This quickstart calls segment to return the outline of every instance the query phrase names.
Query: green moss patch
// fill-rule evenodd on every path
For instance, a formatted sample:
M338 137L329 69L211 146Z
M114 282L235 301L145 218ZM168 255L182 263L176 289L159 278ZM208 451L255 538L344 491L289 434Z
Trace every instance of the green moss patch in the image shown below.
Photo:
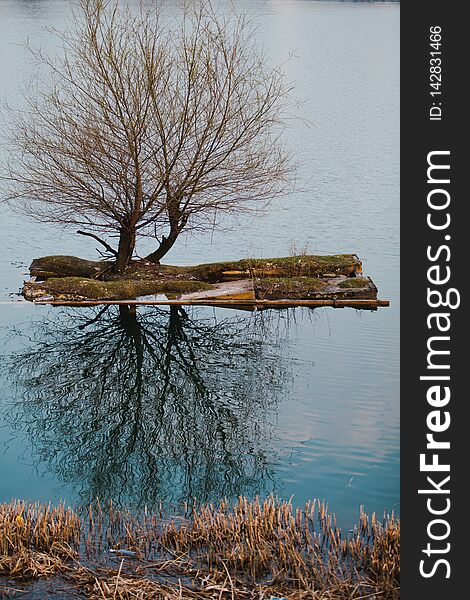
M281 269L297 269L317 271L322 273L331 272L336 272L339 270L348 270L352 268L360 268L362 265L361 261L354 254L340 254L338 255L299 255L286 257L254 259L246 259L240 262L250 263L253 268L264 268L275 267Z
M255 289L256 297L260 299L302 299L315 298L323 289L327 287L327 283L321 279L308 277L275 278L269 277L257 280L255 284Z
M337 284L339 288L348 289L366 288L369 287L370 283L369 279L365 278L360 278L352 277L346 279L342 281Z

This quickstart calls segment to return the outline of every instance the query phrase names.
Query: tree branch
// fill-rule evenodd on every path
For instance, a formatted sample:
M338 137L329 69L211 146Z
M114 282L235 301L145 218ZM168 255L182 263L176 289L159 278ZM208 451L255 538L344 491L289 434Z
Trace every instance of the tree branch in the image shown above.
M101 239L97 236L96 235L89 232L85 232L81 230L77 230L77 232L75 233L82 235L90 237L94 239L104 246L108 252L109 252L115 256L118 254L116 250L111 247L108 243Z

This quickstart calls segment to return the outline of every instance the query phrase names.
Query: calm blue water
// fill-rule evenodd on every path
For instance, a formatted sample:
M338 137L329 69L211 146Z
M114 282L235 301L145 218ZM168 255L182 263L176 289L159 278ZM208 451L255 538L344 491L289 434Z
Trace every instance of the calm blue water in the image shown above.
M285 68L301 104L298 115L311 121L309 127L298 120L285 139L301 162L298 175L301 192L277 201L267 215L241 218L224 231L181 241L167 257L169 263L184 264L256 256L287 255L293 242L313 253L357 252L379 288L379 297L390 299L392 307L375 312L329 309L252 314L231 310L196 309L183 314L164 310L141 310L135 318L118 309L75 311L31 306L16 297L31 258L58 252L94 258L94 247L78 235L29 221L0 205L1 334L0 501L15 497L85 502L97 496L134 506L179 502L194 497L204 500L273 492L299 503L314 497L325 499L346 528L355 522L361 503L370 511L399 510L399 309L399 5L273 0L243 4L263 15L260 33L268 53L280 61L292 55ZM23 38L49 48L54 44L43 26L61 27L70 7L68 0L0 0L0 92L2 99L21 107L20 92L36 68L18 42Z

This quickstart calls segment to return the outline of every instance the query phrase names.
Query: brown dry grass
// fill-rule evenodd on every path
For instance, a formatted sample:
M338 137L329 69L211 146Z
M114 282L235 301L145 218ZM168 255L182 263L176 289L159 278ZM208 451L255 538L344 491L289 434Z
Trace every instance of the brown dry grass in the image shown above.
M55 506L50 504L34 503L28 503L21 501L16 501L6 504L0 504L0 556L9 555L23 548L33 548L39 551L51 552L57 544L75 544L79 539L80 535L81 521L77 514L62 504Z
M263 501L242 498L234 505L223 502L194 509L191 516L164 521L155 515L144 514L136 517L109 507L105 510L98 506L80 516L61 505L57 507L16 503L0 505L0 574L8 579L32 579L60 574L91 600L141 600L155 598L246 599L282 597L294 600L399 599L399 581L400 522L392 514L381 521L361 513L359 524L352 533L343 536L323 503L310 502L302 509L294 509L292 504L269 498ZM133 556L112 554L110 559L109 549L120 549L135 552Z
M79 517L70 509L61 504L54 506L40 503L30 504L20 501L15 501L10 504L0 504L0 576L16 579L32 579L51 576L64 570L65 563L77 555L73 548L79 546L81 525Z

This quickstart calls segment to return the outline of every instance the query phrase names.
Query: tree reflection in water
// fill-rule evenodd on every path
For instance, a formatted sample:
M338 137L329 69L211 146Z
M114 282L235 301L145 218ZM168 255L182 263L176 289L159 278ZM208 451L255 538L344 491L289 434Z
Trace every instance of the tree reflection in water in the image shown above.
M156 505L159 500L174 503L196 498L201 501L267 492L274 489L272 473L272 442L278 398L290 374L282 358L277 325L264 315L239 316L218 320L215 313L189 313L178 307L145 309L137 314L126 306L87 310L63 310L35 324L27 347L10 355L9 372L16 382L16 399L10 417L15 426L28 431L38 463L47 463L63 482L76 485L81 502L96 498L139 506Z

